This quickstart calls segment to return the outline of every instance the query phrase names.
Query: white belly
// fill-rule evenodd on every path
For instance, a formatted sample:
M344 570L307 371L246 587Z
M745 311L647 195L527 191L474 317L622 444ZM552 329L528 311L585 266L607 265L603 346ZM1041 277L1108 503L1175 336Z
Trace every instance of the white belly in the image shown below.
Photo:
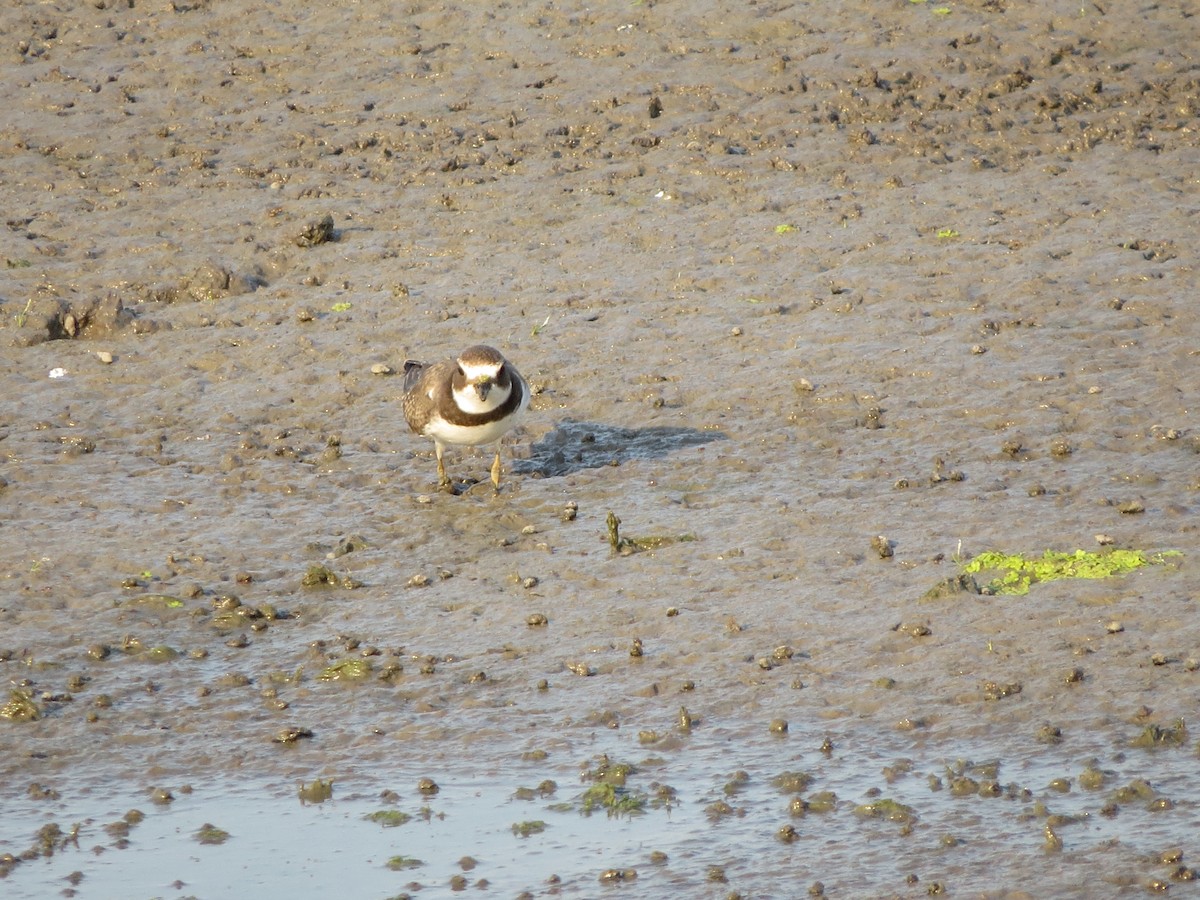
M524 404L511 415L495 422L476 426L461 426L452 424L437 416L431 419L424 430L425 434L444 444L463 445L482 445L499 441L502 436L518 424L523 419L526 408Z

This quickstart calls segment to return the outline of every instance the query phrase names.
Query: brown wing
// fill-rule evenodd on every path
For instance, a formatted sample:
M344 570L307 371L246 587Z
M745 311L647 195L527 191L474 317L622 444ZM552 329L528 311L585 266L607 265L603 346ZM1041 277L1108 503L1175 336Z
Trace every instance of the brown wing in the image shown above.
M436 400L430 397L430 392L433 388L435 397L449 393L448 381L455 364L452 360L443 361L433 364L423 364L409 359L404 366L405 392L403 400L403 409L406 420L413 431L422 435L436 407Z

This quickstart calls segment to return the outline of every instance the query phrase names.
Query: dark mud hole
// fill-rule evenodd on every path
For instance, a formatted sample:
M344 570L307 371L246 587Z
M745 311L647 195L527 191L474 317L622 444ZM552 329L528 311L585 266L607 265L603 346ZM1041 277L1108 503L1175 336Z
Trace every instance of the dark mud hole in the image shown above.
M383 789L410 815L428 806L426 844L459 847L378 891L460 887L462 854L496 890L593 894L604 881L651 893L766 896L822 884L831 896L962 894L1054 896L1193 892L1200 772L1193 726L1200 646L1196 609L1197 382L1197 18L1171 5L650 3L599 10L553 4L263 7L246 4L15 3L0 14L8 113L0 127L3 278L0 287L1 666L11 715L0 720L0 851L31 859L0 863L6 896L44 896L38 861L53 849L80 897L104 880L86 849L139 843L104 827L170 789L184 847L203 862L179 891L218 894L216 851L262 860L227 815L248 792L287 820L298 784L328 778L359 829ZM431 449L404 431L394 376L405 357L436 358L482 339L501 347L536 387L527 429L512 439L504 492L435 493ZM1020 597L919 598L975 551L1094 548L1098 535L1118 546L1184 552L1177 562L1109 582L1057 582ZM636 818L580 818L581 774L602 754L633 765L622 796L675 797ZM614 556L605 536L609 510L629 537L695 535L651 552ZM311 870L335 890L348 868L379 874L385 860L365 857ZM234 834L218 851L190 840L207 821ZM136 863L151 894L182 875ZM451 471L483 480L485 456L464 453ZM549 778L558 795L513 800ZM509 831L531 819L548 822L544 834ZM415 791L420 776L442 785L433 799Z

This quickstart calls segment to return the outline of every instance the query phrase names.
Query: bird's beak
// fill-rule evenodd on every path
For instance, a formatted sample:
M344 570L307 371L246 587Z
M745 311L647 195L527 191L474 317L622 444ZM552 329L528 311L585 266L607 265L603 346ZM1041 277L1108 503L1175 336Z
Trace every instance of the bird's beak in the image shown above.
M475 387L478 394L481 400L486 400L488 394L493 384L492 379L485 377L476 382Z

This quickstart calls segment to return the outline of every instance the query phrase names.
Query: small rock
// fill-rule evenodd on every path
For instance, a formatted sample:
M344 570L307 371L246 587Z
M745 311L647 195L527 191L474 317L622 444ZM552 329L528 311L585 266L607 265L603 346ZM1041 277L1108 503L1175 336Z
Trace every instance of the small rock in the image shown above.
M169 790L162 788L155 788L151 794L151 802L161 805L166 805L171 803L175 799L173 795Z
M336 240L333 217L327 214L319 220L312 221L305 226L295 240L298 247L312 247L329 241Z
M1072 454L1073 450L1070 444L1065 438L1060 437L1052 440L1050 447L1051 455L1057 458L1064 458Z

